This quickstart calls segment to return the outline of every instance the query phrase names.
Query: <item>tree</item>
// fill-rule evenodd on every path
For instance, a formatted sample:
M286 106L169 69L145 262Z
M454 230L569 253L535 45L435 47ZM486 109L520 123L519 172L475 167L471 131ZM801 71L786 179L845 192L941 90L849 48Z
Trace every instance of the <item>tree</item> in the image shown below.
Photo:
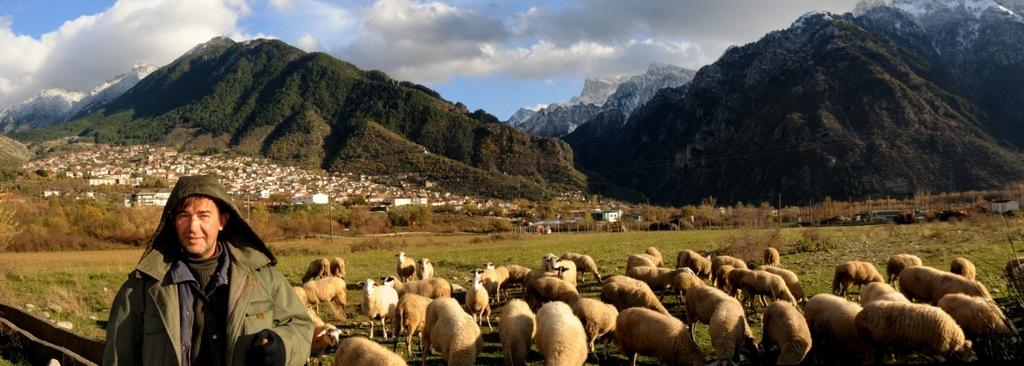
M2 204L0 207L0 252L6 251L4 250L13 243L16 236L21 230L20 225L14 218L16 212L15 208L7 204Z

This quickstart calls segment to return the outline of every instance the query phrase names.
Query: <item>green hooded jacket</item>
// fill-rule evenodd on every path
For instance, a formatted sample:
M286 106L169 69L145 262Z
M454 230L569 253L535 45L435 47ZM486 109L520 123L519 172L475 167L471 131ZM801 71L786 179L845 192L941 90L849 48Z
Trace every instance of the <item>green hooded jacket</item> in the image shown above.
M231 216L218 237L219 241L227 243L231 266L228 301L228 343L226 359L233 365L242 365L254 334L264 329L270 329L283 339L286 352L287 365L302 365L308 359L313 331L313 326L304 306L294 293L289 282L275 269L276 259L264 243L244 220L221 185L211 176L180 177L164 208L159 226L137 265L114 298L107 326L107 333L103 365L178 365L182 364L180 319L177 286L169 280L167 273L181 247L175 230L173 210L181 199L193 195L204 195L219 200Z

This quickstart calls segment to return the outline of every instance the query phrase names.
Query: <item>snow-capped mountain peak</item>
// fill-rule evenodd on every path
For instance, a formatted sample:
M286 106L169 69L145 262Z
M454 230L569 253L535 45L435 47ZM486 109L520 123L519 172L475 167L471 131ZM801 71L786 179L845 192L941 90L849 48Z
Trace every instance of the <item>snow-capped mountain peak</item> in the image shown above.
M896 8L908 13L919 19L932 16L936 14L956 14L965 15L974 19L978 19L990 12L994 14L1012 18L1019 21L1024 21L1022 16L1008 6L1013 0L861 0L856 6L854 11L855 15L862 15L874 7L885 6Z
M613 94L618 86L629 77L624 76L617 77L586 78L583 89L580 95L572 98L569 103L570 105L579 104L593 104L599 106L603 104L609 96Z

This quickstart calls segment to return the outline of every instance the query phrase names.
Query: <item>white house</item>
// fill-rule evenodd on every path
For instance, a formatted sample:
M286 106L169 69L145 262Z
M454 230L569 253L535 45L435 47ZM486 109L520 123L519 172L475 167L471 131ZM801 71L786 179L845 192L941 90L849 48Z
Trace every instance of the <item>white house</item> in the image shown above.
M57 190L44 190L43 195L44 198L53 197L58 197L60 196L61 192Z
M132 207L145 206L165 206L170 196L171 192L170 191L166 191L147 189L142 189L132 195Z
M316 193L311 195L299 194L295 195L292 200L293 204L326 204L330 201L328 195L321 193Z
M990 208L992 212L999 213L1001 214L1013 210L1019 211L1019 202L1015 200L1005 200L995 200L991 202L991 206Z

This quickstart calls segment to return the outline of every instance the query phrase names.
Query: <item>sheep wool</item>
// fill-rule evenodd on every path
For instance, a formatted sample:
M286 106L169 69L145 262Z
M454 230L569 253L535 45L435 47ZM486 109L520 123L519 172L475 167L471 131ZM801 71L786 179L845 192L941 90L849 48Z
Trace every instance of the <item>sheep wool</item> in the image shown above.
M950 272L956 274L963 276L963 277L973 281L976 277L976 269L974 264L970 260L966 258L961 256L954 259L951 263Z
M582 274L586 273L590 273L593 275L597 282L601 282L601 277L596 263L592 257L588 255L570 252L566 252L559 258L562 260L567 260L571 261L575 264L581 278L582 279Z
M780 254L777 248L769 247L764 250L763 257L764 265L777 267L781 267L780 260Z
M722 289L722 286L718 284L722 279L719 275L718 269L722 266L726 265L730 265L736 268L740 268L747 269L748 267L744 261L738 258L724 255L712 258L711 262L712 284Z
M941 297L951 293L961 293L972 296L978 296L988 299L992 299L984 285L979 282L970 280L959 275L925 266L915 266L906 268L902 271L898 279L900 290L909 300L931 303L936 303Z
M432 299L416 294L408 293L401 296L396 309L396 317L394 323L394 333L395 337L399 337L404 329L407 333L406 337L407 355L412 358L412 340L415 335L420 335L421 344L422 346L422 334L426 316L426 309ZM398 343L396 338L395 348L397 348Z
M631 360L631 365L636 366L637 354L650 355L659 360L662 364L675 365L703 365L704 356L694 341L692 336L691 329L674 317L643 308L631 308L617 314L614 337L619 350Z
M434 277L434 268L432 264L428 258L424 257L419 260L416 264L415 270L416 276L419 280L428 280Z
M860 305L844 298L830 294L816 294L806 301L803 315L811 333L814 344L812 351L824 359L823 361L834 363L864 354L868 348L858 334L855 324L855 317L863 309Z
M444 297L451 297L453 286L446 280L436 276L426 280L416 280L403 282L393 277L388 277L393 280L393 286L400 296L408 293L412 293L427 297L432 299Z
M626 269L627 271L633 268L647 266L652 267L656 267L655 261L651 256L644 254L632 254L627 257L627 262Z
M873 282L866 285L860 293L861 303L863 306L875 301L894 301L909 302L909 300L902 294L896 291L893 287L886 283L880 282Z
M549 302L541 307L536 316L537 326L535 342L539 351L544 359L544 364L548 366L574 366L583 365L587 357L587 346L586 335L582 323L573 313L569 305L562 302Z
M715 350L716 358L720 362L739 362L740 351L756 355L758 351L758 345L745 318L745 312L739 301L718 289L713 287L704 286L691 288L687 293L686 302L686 313L687 323L694 327L697 322L708 324L712 346Z
M792 295L798 302L802 302L806 301L806 297L798 276L793 272L783 268L772 266L767 266L763 265L756 268L760 270L778 275L783 279L787 287Z
M306 273L301 277L301 282L305 283L312 279L316 279L324 277L330 275L330 263L327 258L317 258L310 262L307 269Z
M644 254L651 256L654 260L655 265L659 267L663 266L664 262L663 261L663 256L660 250L655 247L651 246L651 247L646 248Z
M315 280L311 280L302 285L305 292L307 304L314 305L318 308L321 302L328 304L333 315L339 319L346 319L347 295L347 288L344 280L338 277L331 276L327 276Z
M493 331L490 321L490 316L491 310L488 292L484 287L481 281L482 270L474 270L471 285L464 299L464 308L471 314L478 325L485 319L490 330Z
M1015 333L1008 325L1008 320L997 304L991 300L957 293L944 295L938 302L938 306L952 317L960 326L968 338L973 339L988 337L1006 337L1011 336Z
M526 299L532 308L538 308L542 303L552 301L560 301L567 304L571 303L575 303L580 296L576 288L567 282L556 277L541 277L532 281L527 284L527 294Z
M396 273L398 277L402 282L407 281L415 276L416 272L416 265L415 261L411 258L407 257L406 252L399 252L396 256L397 260L396 269Z
M536 331L536 318L527 303L521 300L515 299L507 302L501 310L501 317L499 321L499 334L505 361L505 365L518 366L525 366L527 357Z
M710 257L705 257L692 250L683 250L678 253L676 268L690 268L699 278L704 279L710 278L712 273Z
M691 288L701 286L705 286L705 283L695 274L688 272L684 272L673 275L669 282L670 287L674 290L677 296L678 304L683 304L687 291Z
M483 346L483 342L480 329L471 316L463 311L455 299L449 298L434 299L428 306L421 347L423 349L422 364L426 365L426 358L434 348L441 353L442 358L448 366L471 366L476 364L476 359Z
M346 263L344 259L340 257L334 257L330 263L330 275L342 278L343 280L346 276Z
M873 361L879 364L885 350L891 349L899 353L918 352L942 362L946 356L954 356L963 361L970 354L971 342L966 339L962 330L952 317L941 309L932 305L884 301L877 301L865 306L855 319L857 331L872 347ZM915 267L904 269L903 277L906 271Z
M896 254L891 256L888 260L886 268L888 277L887 283L894 284L902 270L907 267L924 265L923 264L922 260L917 256L909 254Z
M397 310L398 296L397 292L394 288L389 286L390 282L386 279L384 285L377 286L371 278L359 284L364 290L362 308L363 312L371 321L370 338L373 338L375 324L374 320L380 319L383 334L385 339L387 338L386 318L394 318Z
M595 343L598 338L604 335L615 331L616 323L616 318L620 312L612 305L606 304L596 299L580 298L572 307L573 313L579 318L583 325L588 345L591 352L596 352ZM607 353L607 341L604 349Z
M385 348L376 342L360 336L343 339L339 344L335 356L334 366L403 366L407 364L401 357Z
M650 309L666 315L669 314L668 310L661 304L657 297L646 283L624 276L613 276L603 284L600 297L603 302L613 304L620 312L631 307L641 307Z
M850 286L855 285L859 286L871 282L883 282L884 279L872 263L861 261L848 261L836 266L832 283L832 293L841 296L845 296Z
M800 312L793 304L786 302L775 302L768 306L763 315L763 336L761 344L765 352L776 345L779 349L779 354L776 365L797 365L802 362L812 346L812 339L807 322Z

